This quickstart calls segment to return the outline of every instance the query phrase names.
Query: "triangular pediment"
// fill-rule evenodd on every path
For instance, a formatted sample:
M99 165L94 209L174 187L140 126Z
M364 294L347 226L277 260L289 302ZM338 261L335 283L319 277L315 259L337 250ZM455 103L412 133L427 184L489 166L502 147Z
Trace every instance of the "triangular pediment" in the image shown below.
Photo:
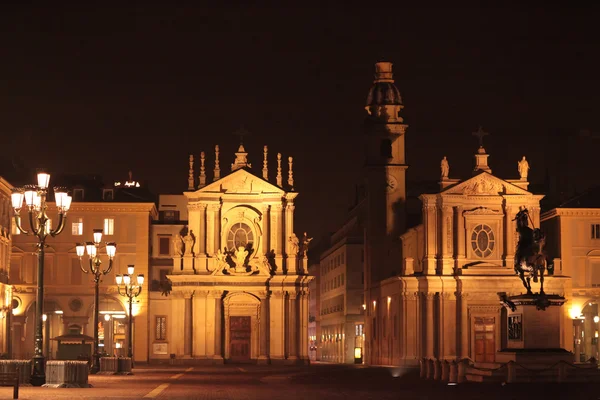
M254 175L245 169L239 169L216 181L211 183L205 187L196 191L196 193L235 193L248 194L271 193L285 194L284 190L260 177Z
M481 172L481 173L471 178L451 186L442 191L441 194L464 195L532 195L532 193L511 183L496 177L486 172Z

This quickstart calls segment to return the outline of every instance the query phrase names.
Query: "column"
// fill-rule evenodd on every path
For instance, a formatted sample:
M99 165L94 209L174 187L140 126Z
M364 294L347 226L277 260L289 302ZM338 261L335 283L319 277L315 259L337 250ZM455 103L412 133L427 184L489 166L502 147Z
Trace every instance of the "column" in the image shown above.
M284 360L285 350L285 310L284 306L285 294L281 291L274 291L269 298L269 324L270 332L269 336L270 352L269 356L272 362L281 362Z
M429 200L425 200L423 207L424 226L425 246L425 251L423 267L423 273L427 275L436 274L436 237L437 233L436 228L436 212L435 205L429 204Z
M297 292L288 292L288 328L287 330L289 334L288 341L288 349L287 353L290 360L297 360L298 352L298 341L299 329L298 325L297 296Z
M174 353L179 358L184 355L184 348L183 344L185 343L184 313L180 312L185 309L185 300L182 292L172 292L170 322L170 353Z
M469 322L467 293L457 293L457 295L460 299L461 317L460 315L461 327L460 331L461 345L461 349L460 354L461 358L465 358L469 357L470 352L469 345L469 334L470 336Z
M285 252L287 256L286 265L287 273L292 275L297 273L297 254L292 248L291 243L289 240L293 233L294 211L295 207L292 201L289 199L285 209Z
M214 256L216 251L215 246L215 205L211 204L207 206L206 225L206 251L209 256Z
M216 253L218 249L222 250L225 245L224 243L221 243L221 203L214 205L215 209L214 234L214 252Z
M273 204L271 207L271 214L270 212L271 221L270 228L271 238L270 242L271 246L275 251L275 262L277 267L276 274L283 274L283 245L282 240L284 235L283 226L283 208L282 204Z
M299 346L299 358L303 360L306 363L308 363L309 357L308 323L309 313L309 296L308 291L304 290L299 293L299 333L300 337ZM355 338L352 336L352 340Z
M208 329L206 318L206 311L208 307L214 309L213 304L207 305L207 291L196 291L193 298L193 353L195 357L203 357L207 355L206 340L206 336Z
M425 301L426 332L425 339L426 340L425 347L425 356L428 358L435 358L435 341L434 330L435 326L434 311L435 293L425 293L423 294Z
M197 247L196 252L196 256L202 256L202 257L206 256L206 214L207 204L199 204L198 206L199 218L199 222L198 233L196 236L196 241Z
M441 242L441 252L442 260L441 271L443 275L453 275L454 271L453 270L454 265L452 258L453 240L452 207L448 206L443 206L441 216L442 221Z
M184 293L185 304L184 315L184 357L191 357L192 351L192 341L193 343L192 334L192 291Z
M260 333L259 351L258 364L268 364L269 360L268 351L268 345L269 313L268 306L269 298L268 293L266 291L258 293L260 300L260 327L259 325Z
M269 246L269 205L265 203L262 207L262 244L263 248L262 250L262 254L267 254L271 249Z
M217 336L218 326L221 322L221 300L222 292L218 290L214 290L207 293L206 304L206 313L205 318L206 324L204 328L206 332L205 338L206 342L206 356L209 358L215 358L220 359L220 357L216 351L217 344L220 348L220 341L216 339L220 337L220 332Z
M219 297L215 299L215 303L214 311L215 309L215 314L214 343L214 359L223 361L222 342L223 335L222 328L223 324L222 315L222 300L220 294Z
M456 206L456 219L457 223L456 232L456 260L455 264L457 268L461 268L464 264L465 259L466 255L465 240L465 223L463 213L464 209L463 206Z
M515 228L513 219L514 217L513 213L514 209L512 205L507 204L505 207L505 256L504 254L505 262L505 266L510 267L514 266L515 246L515 240L514 242L516 228Z

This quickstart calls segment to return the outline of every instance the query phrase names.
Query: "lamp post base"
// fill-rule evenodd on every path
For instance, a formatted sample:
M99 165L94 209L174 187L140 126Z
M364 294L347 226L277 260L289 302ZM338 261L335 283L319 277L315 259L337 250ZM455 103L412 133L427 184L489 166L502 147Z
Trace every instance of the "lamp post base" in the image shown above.
M44 385L46 381L45 370L45 359L43 355L33 356L33 371L31 377L31 382L32 386L40 386Z
M100 355L98 354L96 354L92 356L92 365L89 372L91 374L97 374L100 370Z

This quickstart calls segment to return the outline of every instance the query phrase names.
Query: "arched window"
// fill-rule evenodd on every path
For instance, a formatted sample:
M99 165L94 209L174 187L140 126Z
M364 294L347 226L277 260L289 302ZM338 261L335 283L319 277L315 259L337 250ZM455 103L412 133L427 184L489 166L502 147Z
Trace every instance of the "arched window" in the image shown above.
M380 152L382 157L388 158L392 158L392 143L390 139L383 139L380 144Z
M485 224L481 224L476 226L473 230L471 237L472 248L475 254L479 257L485 258L492 254L495 244L495 237L492 228Z
M240 247L245 247L246 249L253 248L254 240L254 235L252 229L245 223L240 222L234 224L229 230L227 237L227 249L231 250L236 249Z

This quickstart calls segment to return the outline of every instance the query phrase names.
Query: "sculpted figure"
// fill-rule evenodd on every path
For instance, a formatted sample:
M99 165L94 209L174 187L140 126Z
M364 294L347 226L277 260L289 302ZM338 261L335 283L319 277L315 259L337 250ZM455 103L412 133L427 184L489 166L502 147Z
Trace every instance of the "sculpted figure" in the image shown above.
M183 241L185 245L185 255L191 255L192 253L194 238L191 231L189 231L187 235L183 238Z
M446 157L445 155L441 161L441 166L440 164L441 170L441 178L443 179L448 178L449 174L449 164Z
M237 271L245 271L245 265L247 256L249 252L243 246L239 246L234 255L235 255L235 260L234 258L236 272Z
M521 157L523 158L518 163L518 169L520 176L521 180L527 180L528 174L528 172L530 168L525 156Z
M305 257L308 257L308 251L309 243L314 239L308 237L306 232L304 232L302 242L302 250L304 254Z
M293 234L288 239L291 244L291 254L294 255L298 255L300 249L299 244L300 243L298 238L295 233L291 233Z
M178 257L182 256L183 252L183 243L182 238L180 234L176 234L173 239L173 244L174 254L177 258Z

